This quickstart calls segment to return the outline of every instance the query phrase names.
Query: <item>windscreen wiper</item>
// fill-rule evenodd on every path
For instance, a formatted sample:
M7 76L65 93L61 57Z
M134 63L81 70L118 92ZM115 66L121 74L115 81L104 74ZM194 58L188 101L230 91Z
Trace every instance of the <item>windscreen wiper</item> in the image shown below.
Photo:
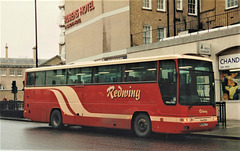
M192 104L188 107L189 111L194 105L199 105L203 102L196 102ZM212 103L208 105L212 105L215 109L216 104L214 103ZM207 105L207 104L206 103L206 105Z
M189 111L194 105L200 105L202 103L200 102L196 102L192 104L188 107Z
M193 105L190 105L188 108L189 111L191 109Z
M215 103L211 103L211 104L215 109L216 105Z

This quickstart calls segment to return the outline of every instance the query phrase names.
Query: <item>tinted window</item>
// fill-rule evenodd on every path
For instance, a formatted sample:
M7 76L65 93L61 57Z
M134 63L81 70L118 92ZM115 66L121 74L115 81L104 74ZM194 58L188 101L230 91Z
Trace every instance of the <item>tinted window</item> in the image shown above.
M121 81L122 73L122 69L120 65L114 65L110 66L103 66L95 67L94 70L94 75L93 82L96 83L108 83L121 82L122 80Z
M36 78L35 82L35 86L44 86L45 84L45 72L36 72L36 77L34 78Z
M160 61L159 64L159 85L162 97L163 100L165 104L170 105L175 105L176 103L177 97L177 86L176 65L175 61L171 60L172 61Z
M65 85L66 83L66 69L63 69L59 70L55 70L47 71L46 74L46 85Z
M28 71L27 76L26 86L34 86L35 73L33 72L29 72Z
M212 65L212 63L207 61L194 60L186 59L180 59L179 62L179 69L186 70L198 71L213 72Z
M179 98L179 103L182 105L207 105L214 104L214 81L211 62L206 61L194 60L186 59L183 59L179 60L179 74L180 78L179 79L180 83Z
M147 62L145 63L139 63L127 64L125 67L125 71L124 78L125 82L133 82L150 81L156 81L156 62Z
M68 78L67 83L70 84L84 84L91 83L92 81L92 68L76 68L74 69L68 69Z

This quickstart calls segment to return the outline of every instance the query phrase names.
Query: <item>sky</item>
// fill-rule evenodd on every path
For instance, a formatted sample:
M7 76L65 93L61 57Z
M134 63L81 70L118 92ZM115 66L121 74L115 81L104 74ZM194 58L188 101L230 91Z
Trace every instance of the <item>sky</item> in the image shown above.
M8 46L8 58L33 58L33 52L32 48L36 45L35 42L35 9L34 0L0 0L0 43L0 58L5 58L5 49L6 43ZM59 3L58 0L37 0L38 36L38 59L48 59L58 55L59 51L59 37L60 33L59 22L59 15L60 11L58 7Z

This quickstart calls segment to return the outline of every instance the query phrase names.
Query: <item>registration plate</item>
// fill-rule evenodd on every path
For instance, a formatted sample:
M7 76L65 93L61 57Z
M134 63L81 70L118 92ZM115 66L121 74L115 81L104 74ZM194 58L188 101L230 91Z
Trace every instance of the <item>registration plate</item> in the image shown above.
M200 126L208 126L208 123L200 123Z

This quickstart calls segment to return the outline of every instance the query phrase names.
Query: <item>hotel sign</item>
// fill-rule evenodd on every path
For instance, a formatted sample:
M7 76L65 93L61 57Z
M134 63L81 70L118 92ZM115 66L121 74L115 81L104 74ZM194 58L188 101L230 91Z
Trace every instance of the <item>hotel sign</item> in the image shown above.
M77 9L72 12L68 14L64 17L65 23L65 29L71 28L72 27L82 22L81 17L81 16L86 14L91 11L95 9L94 3L93 0L87 3L87 4L82 6L78 9Z
M230 55L220 56L219 57L219 70L224 70L233 69L240 68L240 53L236 54Z

